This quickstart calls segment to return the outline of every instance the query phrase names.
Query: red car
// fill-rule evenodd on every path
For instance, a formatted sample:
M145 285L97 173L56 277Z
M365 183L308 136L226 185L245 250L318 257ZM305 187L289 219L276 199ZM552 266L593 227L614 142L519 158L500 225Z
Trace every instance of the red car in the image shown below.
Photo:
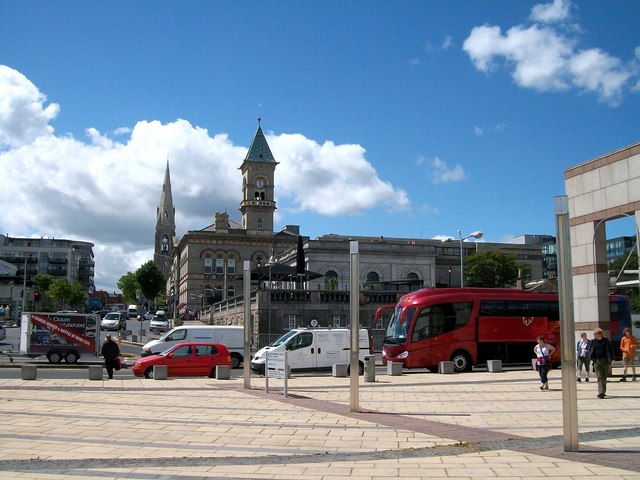
M166 365L168 377L191 376L208 376L214 379L216 366L221 365L230 366L231 362L230 354L225 346L221 344L203 343L181 343L157 355L151 355L137 360L132 368L133 373L139 377L152 378L154 365Z

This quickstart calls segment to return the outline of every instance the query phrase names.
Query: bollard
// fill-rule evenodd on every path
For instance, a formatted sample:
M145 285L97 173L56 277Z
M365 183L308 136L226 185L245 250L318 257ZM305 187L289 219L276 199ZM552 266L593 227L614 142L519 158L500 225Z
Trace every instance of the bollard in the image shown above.
M500 360L488 360L487 363L487 368L489 372L502 372L502 361Z
M217 365L215 368L215 375L216 379L221 380L226 380L230 379L230 373L231 369L229 365Z
M364 382L375 382L375 357L372 355L368 355L364 357Z
M387 374L391 376L398 376L402 375L402 371L403 365L401 362L387 362Z
M168 370L166 365L154 365L153 368L153 378L156 380L166 380L168 377Z
M453 374L454 372L454 363L451 361L443 361L439 363L439 368L438 370L440 374Z
M88 372L88 376L89 380L102 380L103 378L103 366L91 365L90 364Z
M346 364L333 364L332 369L332 375L335 377L346 377L347 375L348 365Z
M37 366L35 365L22 365L21 370L21 379L24 380L35 380L37 376Z

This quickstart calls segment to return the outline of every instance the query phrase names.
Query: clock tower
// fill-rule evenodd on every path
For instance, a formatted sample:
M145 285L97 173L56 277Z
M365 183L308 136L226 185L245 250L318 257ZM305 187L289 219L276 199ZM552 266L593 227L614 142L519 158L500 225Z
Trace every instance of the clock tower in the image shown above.
M175 223L175 208L173 204L170 176L169 163L167 159L167 164L160 202L157 208L157 219L155 231L154 254L154 261L158 267L166 276L169 271L171 262L171 256L172 240L175 235L176 226Z
M243 226L249 235L264 236L273 235L274 214L276 207L274 199L274 174L277 163L272 154L260 125L261 118L258 118L258 128L248 152L240 168L243 179L242 185L243 191L243 199L240 205L240 210L242 214Z

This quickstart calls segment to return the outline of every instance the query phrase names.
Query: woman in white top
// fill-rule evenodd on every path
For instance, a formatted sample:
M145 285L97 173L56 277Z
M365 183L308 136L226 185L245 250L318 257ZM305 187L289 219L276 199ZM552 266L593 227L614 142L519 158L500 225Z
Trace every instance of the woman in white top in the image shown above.
M577 359L577 382L581 382L582 371L584 366L585 376L585 382L589 382L589 370L590 362L588 354L591 345L591 341L587 339L587 335L584 331L581 334L581 339L577 343L576 347Z
M538 370L542 385L540 387L541 390L548 390L548 377L547 377L550 361L550 356L555 352L555 348L551 345L545 343L544 336L537 337L538 344L534 348L534 352L536 355L536 370Z

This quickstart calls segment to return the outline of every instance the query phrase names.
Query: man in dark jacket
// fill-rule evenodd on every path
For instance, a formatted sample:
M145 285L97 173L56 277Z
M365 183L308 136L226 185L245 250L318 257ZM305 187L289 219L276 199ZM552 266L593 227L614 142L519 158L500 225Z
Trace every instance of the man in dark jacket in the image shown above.
M119 357L120 351L118 346L116 342L112 340L111 334L107 334L105 341L102 346L101 351L101 355L104 357L105 367L107 371L109 379L113 379L113 371L117 364L117 358Z
M598 384L598 398L602 399L606 397L607 378L612 360L612 353L610 341L603 334L602 329L598 328L593 331L594 338L591 342L589 353L589 359L593 362Z

